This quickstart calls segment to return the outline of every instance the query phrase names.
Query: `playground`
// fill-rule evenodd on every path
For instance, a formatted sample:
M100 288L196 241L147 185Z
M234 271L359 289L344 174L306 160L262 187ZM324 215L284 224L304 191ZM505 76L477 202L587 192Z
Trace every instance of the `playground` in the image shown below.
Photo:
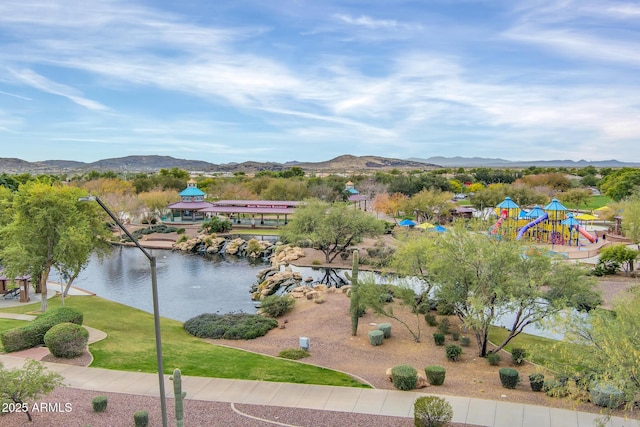
M497 221L489 230L490 234L497 237L520 240L525 239L538 244L565 246L580 249L600 243L594 227L590 233L586 228L588 223L598 218L590 214L573 215L561 202L554 198L550 203L543 207L537 205L528 210L522 208L507 196L504 201L496 206L496 213L499 217Z

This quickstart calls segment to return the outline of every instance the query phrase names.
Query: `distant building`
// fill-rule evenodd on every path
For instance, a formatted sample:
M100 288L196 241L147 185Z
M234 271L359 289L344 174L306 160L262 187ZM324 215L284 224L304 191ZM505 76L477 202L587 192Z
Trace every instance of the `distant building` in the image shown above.
M199 211L202 209L211 207L212 203L204 201L205 193L197 188L197 184L194 179L189 180L185 189L180 192L181 201L179 202L168 205L168 208L171 212L171 220L177 220L194 221L204 219L204 213Z

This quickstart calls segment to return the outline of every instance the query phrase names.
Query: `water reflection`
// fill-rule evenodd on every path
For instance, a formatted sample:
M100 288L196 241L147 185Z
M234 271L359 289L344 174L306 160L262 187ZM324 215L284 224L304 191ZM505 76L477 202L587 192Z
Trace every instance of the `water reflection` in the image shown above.
M245 259L228 256L224 258L219 256L207 257L166 250L151 250L152 254L156 257L160 315L166 317L182 321L205 312L218 312L222 313L240 311L252 313L256 311L255 304L250 298L249 288L256 280L256 273L267 266L263 262L251 263ZM151 313L153 309L152 304L150 270L149 261L137 248L116 247L110 256L101 261L95 257L91 258L90 263L73 285L94 292L98 296L144 310Z

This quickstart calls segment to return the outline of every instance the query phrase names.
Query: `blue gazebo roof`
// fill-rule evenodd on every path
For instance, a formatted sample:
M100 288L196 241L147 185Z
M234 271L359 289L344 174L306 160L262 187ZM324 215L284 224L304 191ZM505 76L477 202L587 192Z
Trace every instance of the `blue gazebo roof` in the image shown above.
M538 218L545 214L544 210L537 205L536 205L526 214L526 218Z
M186 188L180 192L180 197L185 197L204 196L205 194L204 192L196 187L188 187Z
M573 214L568 214L566 219L562 221L561 220L561 224L570 226L579 226L580 224L580 222L573 217Z
M567 209L566 207L555 198L550 203L544 207L544 210L553 211L566 211Z
M510 197L506 197L503 202L497 205L498 208L503 209L516 209L520 207L516 204L516 203L512 201Z

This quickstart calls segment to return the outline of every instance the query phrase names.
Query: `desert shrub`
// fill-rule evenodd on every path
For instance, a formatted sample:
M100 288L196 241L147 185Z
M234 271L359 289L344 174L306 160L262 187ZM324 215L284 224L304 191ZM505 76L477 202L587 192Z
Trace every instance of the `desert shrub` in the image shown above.
M204 222L201 229L207 233L222 233L230 231L232 229L232 225L231 221L214 216Z
M70 322L65 322L54 326L45 334L44 339L45 344L49 350L55 357L66 358L73 358L83 354L87 345L89 334L87 330L81 326Z
M310 354L307 350L300 348L289 348L283 350L279 352L278 357L294 360L298 360L310 356Z
M537 392L541 391L544 385L544 375L540 373L535 373L530 375L529 374L529 379L531 390Z
M377 329L382 331L384 335L384 338L388 338L391 337L391 331L392 325L388 323L382 323L378 325Z
M97 396L92 399L92 405L94 412L103 412L106 410L107 406L108 400L106 396Z
M489 364L490 365L494 366L498 366L501 360L501 358L499 354L497 353L490 353L488 354L487 354L486 358Z
M186 232L185 228L177 228L176 231L177 234L180 235L184 234Z
M438 327L438 331L446 335L450 332L450 322L448 318L442 318L439 323Z
M433 335L434 341L436 345L440 346L444 345L445 341L445 335L442 333L434 333Z
M460 346L452 344L448 344L445 348L445 350L446 356L449 361L457 361L462 353L462 349Z
M313 260L311 263L312 265L317 266L322 265L322 262L319 260Z
M188 241L186 240L190 240L189 239L187 235L183 234L178 238L176 242L178 243L182 243Z
M200 338L227 339L252 339L264 335L270 330L274 328L278 325L278 321L274 319L259 315L243 313L229 313L225 314L205 313L187 320L184 324L184 329L190 334Z
M453 410L449 402L448 402L443 398L435 396L422 396L417 398L414 404L414 425L417 427L441 427L450 423L453 417Z
M399 390L412 390L416 388L417 382L417 370L409 365L399 365L392 368L392 381L394 386Z
M624 393L612 384L604 383L595 383L590 390L590 399L592 403L598 406L614 409L620 407L624 402Z
M554 379L544 380L542 389L548 396L553 397L564 397L568 395L569 391L567 387L561 385L557 380Z
M447 316L452 315L454 314L454 310L453 305L443 302L438 302L436 310L437 310L437 313L443 316Z
M441 385L445 382L446 370L443 366L434 365L425 367L425 374L427 379L430 384L436 386Z
M451 333L451 337L453 341L458 341L460 339L460 335L458 331L454 331Z
M525 349L521 348L513 348L511 352L512 361L514 365L518 366L523 364L527 356L527 353Z
M44 337L48 330L57 324L68 322L81 325L83 321L83 316L82 312L76 309L68 307L58 307L60 308L50 310L38 316L30 323L22 327L9 330L0 335L0 340L6 352L12 352L34 347L40 345L44 345Z
M426 313L424 317L426 322L428 325L433 327L438 325L438 323L435 315L431 313Z
M247 242L247 246L246 250L249 256L256 257L260 257L258 256L262 255L263 249L261 245L258 240L252 238Z
M149 421L148 412L145 410L141 410L136 412L133 414L135 427L146 427L149 425Z
M283 315L293 308L296 302L295 298L290 295L271 295L264 298L260 301L260 311L266 315L270 317L275 318L279 317Z
M471 342L470 338L467 336L463 336L460 338L460 342L461 346L465 347L469 347Z
M504 388L515 389L520 382L520 378L519 374L517 370L512 368L501 368L499 371L499 376L501 383Z
M382 331L378 330L371 330L373 331L369 331L368 335L369 339L371 345L374 346L382 345L384 337L384 333Z

